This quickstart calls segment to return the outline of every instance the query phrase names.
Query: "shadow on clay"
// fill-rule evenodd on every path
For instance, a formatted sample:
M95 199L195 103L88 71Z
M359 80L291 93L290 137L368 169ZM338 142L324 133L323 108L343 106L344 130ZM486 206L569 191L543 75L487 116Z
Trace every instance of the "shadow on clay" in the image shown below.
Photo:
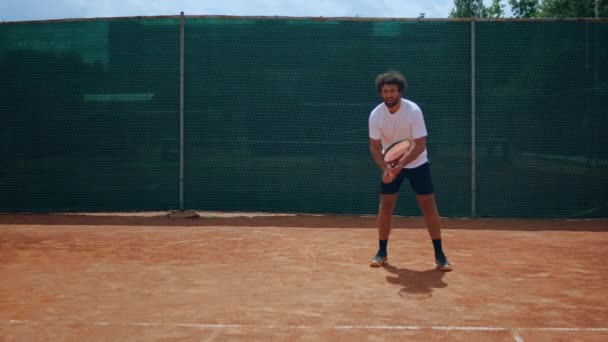
M429 269L420 271L403 268L399 268L393 265L386 263L382 267L393 275L386 277L387 281L392 284L402 286L399 292L400 296L415 295L425 297L431 297L434 290L444 288L449 285L442 280L446 273L433 269Z

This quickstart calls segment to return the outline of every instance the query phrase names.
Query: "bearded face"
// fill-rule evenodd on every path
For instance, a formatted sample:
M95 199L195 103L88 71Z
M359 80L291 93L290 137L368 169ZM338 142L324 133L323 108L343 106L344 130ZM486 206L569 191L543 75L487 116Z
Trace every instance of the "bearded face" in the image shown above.
M401 93L399 90L397 85L389 84L384 84L382 87L381 95L387 107L391 108L396 106L400 103L401 97Z

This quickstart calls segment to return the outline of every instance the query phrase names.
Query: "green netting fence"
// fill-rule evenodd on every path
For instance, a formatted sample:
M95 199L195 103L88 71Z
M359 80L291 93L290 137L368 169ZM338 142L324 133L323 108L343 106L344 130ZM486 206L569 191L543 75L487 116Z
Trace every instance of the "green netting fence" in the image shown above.
M368 114L380 101L373 84L376 75L391 68L404 72L410 86L404 96L421 105L429 132L428 146L440 214L455 217L608 217L608 21L604 20L441 20L166 16L157 17L0 23L0 212L172 210L176 209L318 213L372 214L378 209L379 173L368 152ZM420 215L412 191L404 187L395 214Z

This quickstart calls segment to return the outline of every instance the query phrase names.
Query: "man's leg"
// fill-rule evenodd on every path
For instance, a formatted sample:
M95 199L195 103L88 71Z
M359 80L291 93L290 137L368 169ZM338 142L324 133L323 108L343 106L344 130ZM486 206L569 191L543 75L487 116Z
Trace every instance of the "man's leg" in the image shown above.
M393 194L382 194L381 197L378 218L378 234L380 240L388 240L391 230L392 216L396 203L397 197L397 193Z
M435 199L435 193L424 195L415 195L420 208L423 213L425 220L428 232L432 240L435 253L437 268L443 271L451 271L451 266L446 257L442 249L441 228L441 223Z
M377 253L370 264L371 267L378 267L385 263L387 259L387 245L391 230L392 216L396 203L397 197L397 193L392 194L381 194L378 216L378 228L379 248Z
M441 225L440 218L436 204L435 197L435 193L425 195L416 195L416 199L421 210L424 216L428 232L430 236L433 240L441 239Z

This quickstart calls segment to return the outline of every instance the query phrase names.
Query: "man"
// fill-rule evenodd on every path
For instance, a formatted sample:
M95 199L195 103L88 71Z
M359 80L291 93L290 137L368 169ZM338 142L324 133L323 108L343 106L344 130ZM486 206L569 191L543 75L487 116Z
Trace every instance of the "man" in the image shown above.
M430 164L427 158L426 140L427 132L422 112L414 102L401 98L407 85L404 77L400 72L391 71L380 75L376 79L376 89L384 101L370 113L369 124L370 150L375 162L382 171L380 203L378 219L379 250L370 263L370 267L380 267L387 261L387 246L391 228L391 220L397 199L397 195L403 182L407 177L411 187L416 194L416 200L424 216L427 227L434 248L436 268L442 271L451 271L452 268L442 249L441 230L441 223L436 204L430 169ZM394 142L405 138L410 139L414 142L414 146L409 155L398 163L395 167L389 167L383 158L383 151Z

